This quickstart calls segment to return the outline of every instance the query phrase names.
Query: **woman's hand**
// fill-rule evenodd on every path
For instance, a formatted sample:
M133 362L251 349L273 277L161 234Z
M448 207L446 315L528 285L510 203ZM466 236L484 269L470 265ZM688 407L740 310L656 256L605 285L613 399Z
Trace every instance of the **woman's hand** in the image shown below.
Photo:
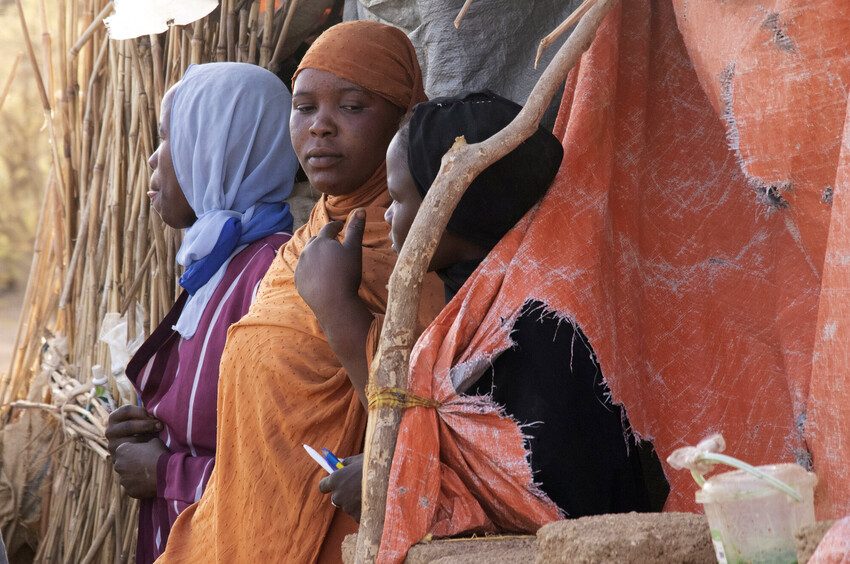
M346 371L353 386L364 406L366 402L365 390L368 379L368 368L366 364L366 344L374 316L358 293L362 277L362 243L366 220L365 209L357 209L350 215L343 242L335 240L343 226L342 222L333 222L323 227L319 234L306 245L298 261L295 274L296 287L302 298L312 310L334 353Z
M299 258L295 274L296 287L302 298L310 307L322 324L323 318L338 312L340 304L359 299L357 294L362 278L362 242L365 225L365 209L356 209L350 216L344 239L341 244L336 238L344 226L340 221L330 222L322 228L318 235L311 239L303 250Z
M113 461L114 469L119 476L119 480L129 496L138 499L157 497L157 464L161 455L169 451L158 437L145 442L124 442L116 450Z
M162 429L162 423L157 419L149 415L143 407L131 405L125 405L112 412L109 417L105 433L108 443L108 452L114 457L119 446L127 442L145 442L155 437Z
M360 521L362 486L363 453L343 459L344 467L337 470L319 482L319 490L325 494L331 494L331 502L334 506L339 507L358 522Z

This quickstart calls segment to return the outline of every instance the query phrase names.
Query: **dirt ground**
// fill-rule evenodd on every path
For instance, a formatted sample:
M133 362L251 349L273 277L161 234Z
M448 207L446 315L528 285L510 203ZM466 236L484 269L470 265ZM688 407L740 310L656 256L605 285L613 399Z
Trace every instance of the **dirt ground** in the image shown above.
M23 292L13 292L0 294L0 374L6 373L8 370L17 329L18 321L23 299Z

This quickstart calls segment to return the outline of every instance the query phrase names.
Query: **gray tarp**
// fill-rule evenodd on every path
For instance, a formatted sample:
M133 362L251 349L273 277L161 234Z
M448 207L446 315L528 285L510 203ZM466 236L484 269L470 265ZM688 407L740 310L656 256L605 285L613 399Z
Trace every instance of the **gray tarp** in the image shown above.
M416 48L425 77L425 88L429 97L451 95L466 91L487 88L524 105L530 91L566 36L550 47L537 70L532 67L539 41L561 23L580 4L579 0L475 0L458 30L452 25L463 4L463 0L346 0L344 19L373 19L396 25L407 32ZM553 101L554 110L546 121L551 125L560 97Z

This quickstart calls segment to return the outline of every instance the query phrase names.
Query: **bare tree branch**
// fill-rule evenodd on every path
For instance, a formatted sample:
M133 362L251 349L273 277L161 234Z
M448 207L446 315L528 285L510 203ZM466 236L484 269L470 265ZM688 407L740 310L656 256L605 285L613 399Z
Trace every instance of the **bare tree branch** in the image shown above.
M459 29L462 21L472 4L474 0L466 0L453 23L455 28Z
M553 31L541 40L535 57L534 68L537 68L545 50L579 20L594 5L597 0L584 0L580 6L569 16Z

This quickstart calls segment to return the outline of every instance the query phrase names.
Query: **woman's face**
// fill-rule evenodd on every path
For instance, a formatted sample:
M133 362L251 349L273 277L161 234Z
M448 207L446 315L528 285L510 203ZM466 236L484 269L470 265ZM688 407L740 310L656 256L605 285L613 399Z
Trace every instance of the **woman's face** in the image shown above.
M393 202L385 213L385 220L391 227L390 233L393 248L398 254L405 243L413 222L423 202L409 169L406 149L397 135L390 144L386 153L388 190ZM445 231L442 236L429 265L429 270L441 270L460 262L482 258L487 252L449 231Z
M412 177L409 168L406 152L397 135L390 144L386 153L388 190L393 202L385 213L385 220L391 227L390 234L393 248L398 254L404 244L415 217L423 201Z
M148 194L153 208L167 225L175 229L182 229L191 226L197 219L182 190L177 179L172 160L169 139L170 116L173 97L173 89L168 91L163 98L161 110L161 123L159 133L160 143L157 149L150 157L148 162L152 172Z
M298 75L293 88L290 128L293 147L312 186L321 192L330 195L344 195L352 192L364 184L384 160L387 147L396 131L403 112L389 101L331 73L313 69L305 69Z

